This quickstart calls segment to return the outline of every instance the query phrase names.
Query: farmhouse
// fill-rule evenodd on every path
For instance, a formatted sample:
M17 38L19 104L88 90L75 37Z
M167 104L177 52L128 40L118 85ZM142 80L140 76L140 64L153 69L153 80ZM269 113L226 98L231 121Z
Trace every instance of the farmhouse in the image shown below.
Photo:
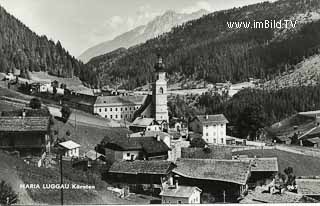
M173 170L174 174L179 175L178 180L181 185L192 186L196 186L200 188L205 193L209 193L214 196L215 200L222 203L225 199L226 202L237 202L238 198L242 196L247 190L247 182L250 176L250 163L247 161L223 160L203 159L180 159L176 161L177 168Z
M135 119L129 127L130 130L134 132L152 131L161 131L159 123L154 120L153 118L139 117Z
M137 160L135 161L120 161L114 162L108 171L105 177L107 179L115 184L118 184L121 188L128 186L132 190L136 192L147 190L150 190L154 192L154 194L159 194L161 189L162 185L167 184L171 184L173 180L172 171L176 166L175 164L169 161L145 161Z
M320 147L320 127L318 126L317 126L302 134L298 139L300 140L300 144L304 146Z
M49 124L49 117L38 116L36 117L26 117L24 112L21 116L0 116L0 149L4 149L12 151L19 151L21 156L30 155L34 155L39 156L46 152L50 152Z
M177 184L173 185L164 186L160 194L162 198L162 204L200 204L200 195L202 191L202 190L196 187L190 186L184 186L178 185L178 182L175 183Z
M160 136L138 137L133 137L127 136L129 137L119 137L111 139L106 137L102 142L102 147L104 148L104 152L107 159L111 161L124 160L130 160L132 161L137 159L144 160L144 159L149 160L168 160L168 153L170 150L169 146L162 140Z
M200 115L196 116L193 120L190 121L189 126L192 131L202 134L202 137L207 143L212 144L226 144L227 142L226 129L226 124L229 122L223 114L219 114L217 115Z
M265 184L267 180L272 180L274 174L275 175L278 171L279 173L278 161L277 157L267 158L241 158L240 156L239 160L245 161L249 161L251 164L251 174L248 182L249 182L251 186L253 184L254 186L261 185Z
M310 197L315 199L320 200L320 177L301 177L296 179L296 183L298 188L298 194L299 194Z

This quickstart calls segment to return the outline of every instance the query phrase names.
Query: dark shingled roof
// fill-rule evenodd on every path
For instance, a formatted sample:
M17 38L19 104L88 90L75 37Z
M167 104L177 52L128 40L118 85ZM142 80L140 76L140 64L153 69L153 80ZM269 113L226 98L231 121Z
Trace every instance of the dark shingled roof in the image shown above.
M160 194L160 196L173 197L178 197L189 198L197 189L201 194L202 190L197 187L187 186L183 186L179 185L178 187L169 187L171 186L164 187Z
M195 179L209 180L236 183L236 184L245 185L249 177L250 173L250 163L247 161L223 160L202 159L180 159L176 161L177 168L173 172L183 177Z
M220 124L229 123L229 122L223 114L218 114L216 115L199 115L198 114L197 119L204 124L208 123L213 124Z
M296 183L298 187L298 193L304 195L320 195L320 178L305 178L299 179L300 178L296 179Z
M278 161L277 157L274 157L270 158L240 158L240 160L249 161L251 162L251 171L254 172L278 172L279 170L278 165Z
M131 174L156 174L163 175L167 174L172 171L172 170L175 166L175 164L169 161L152 161L136 160L134 161L122 161L114 162L110 168L109 173Z
M19 117L0 117L0 131L15 132L34 131L47 131L49 126L49 117L23 117L25 118Z
M118 138L109 139L111 138L106 138L104 139L105 145L105 147L116 150L124 151L137 150L142 150L149 154L162 153L167 152L171 149L161 140L159 141L158 142L156 137L116 137Z

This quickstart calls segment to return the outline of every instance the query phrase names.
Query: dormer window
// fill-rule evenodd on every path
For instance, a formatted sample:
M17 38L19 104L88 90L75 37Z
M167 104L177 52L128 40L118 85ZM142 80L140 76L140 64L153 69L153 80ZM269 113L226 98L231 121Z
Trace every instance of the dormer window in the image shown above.
M162 87L159 89L159 93L162 94L164 93L164 89Z

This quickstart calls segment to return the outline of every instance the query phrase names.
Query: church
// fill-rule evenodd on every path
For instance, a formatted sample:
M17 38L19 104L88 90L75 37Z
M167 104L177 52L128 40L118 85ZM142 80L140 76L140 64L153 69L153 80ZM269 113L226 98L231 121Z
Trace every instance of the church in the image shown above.
M143 105L135 112L134 117L135 121L132 123L136 126L139 126L140 123L145 123L145 118L152 119L154 120L152 124L159 125L160 130L166 131L168 130L169 120L167 101L167 84L165 68L162 57L158 55L158 60L153 68L155 68L154 81L152 85L152 95L148 95ZM141 127L143 128L146 126L144 125Z
M106 96L98 96L95 101L93 107L93 113L103 117L120 121L124 120L132 122L132 128L137 127L133 130L138 131L143 130L147 131L147 127L151 130L158 130L155 128L159 128L159 130L165 130L168 126L169 120L167 102L167 85L165 67L161 56L158 56L158 59L154 67L155 71L154 77L154 81L152 85L152 95L128 95Z

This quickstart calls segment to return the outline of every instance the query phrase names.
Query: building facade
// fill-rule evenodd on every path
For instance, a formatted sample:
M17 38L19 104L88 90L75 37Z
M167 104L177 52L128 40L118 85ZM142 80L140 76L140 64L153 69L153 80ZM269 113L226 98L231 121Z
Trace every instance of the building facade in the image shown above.
M163 187L163 189L160 194L162 200L162 204L200 204L201 202L200 197L202 190L196 187L188 186L180 186L176 181L176 184Z
M98 96L94 105L93 113L101 116L105 118L117 120L123 120L132 121L134 117L134 113L139 109L144 102L146 98L146 95L139 95L135 96Z
M226 125L228 121L223 114L219 114L217 115L200 115L194 118L189 124L190 129L195 132L198 133L202 134L202 137L207 143L212 144L227 144Z

